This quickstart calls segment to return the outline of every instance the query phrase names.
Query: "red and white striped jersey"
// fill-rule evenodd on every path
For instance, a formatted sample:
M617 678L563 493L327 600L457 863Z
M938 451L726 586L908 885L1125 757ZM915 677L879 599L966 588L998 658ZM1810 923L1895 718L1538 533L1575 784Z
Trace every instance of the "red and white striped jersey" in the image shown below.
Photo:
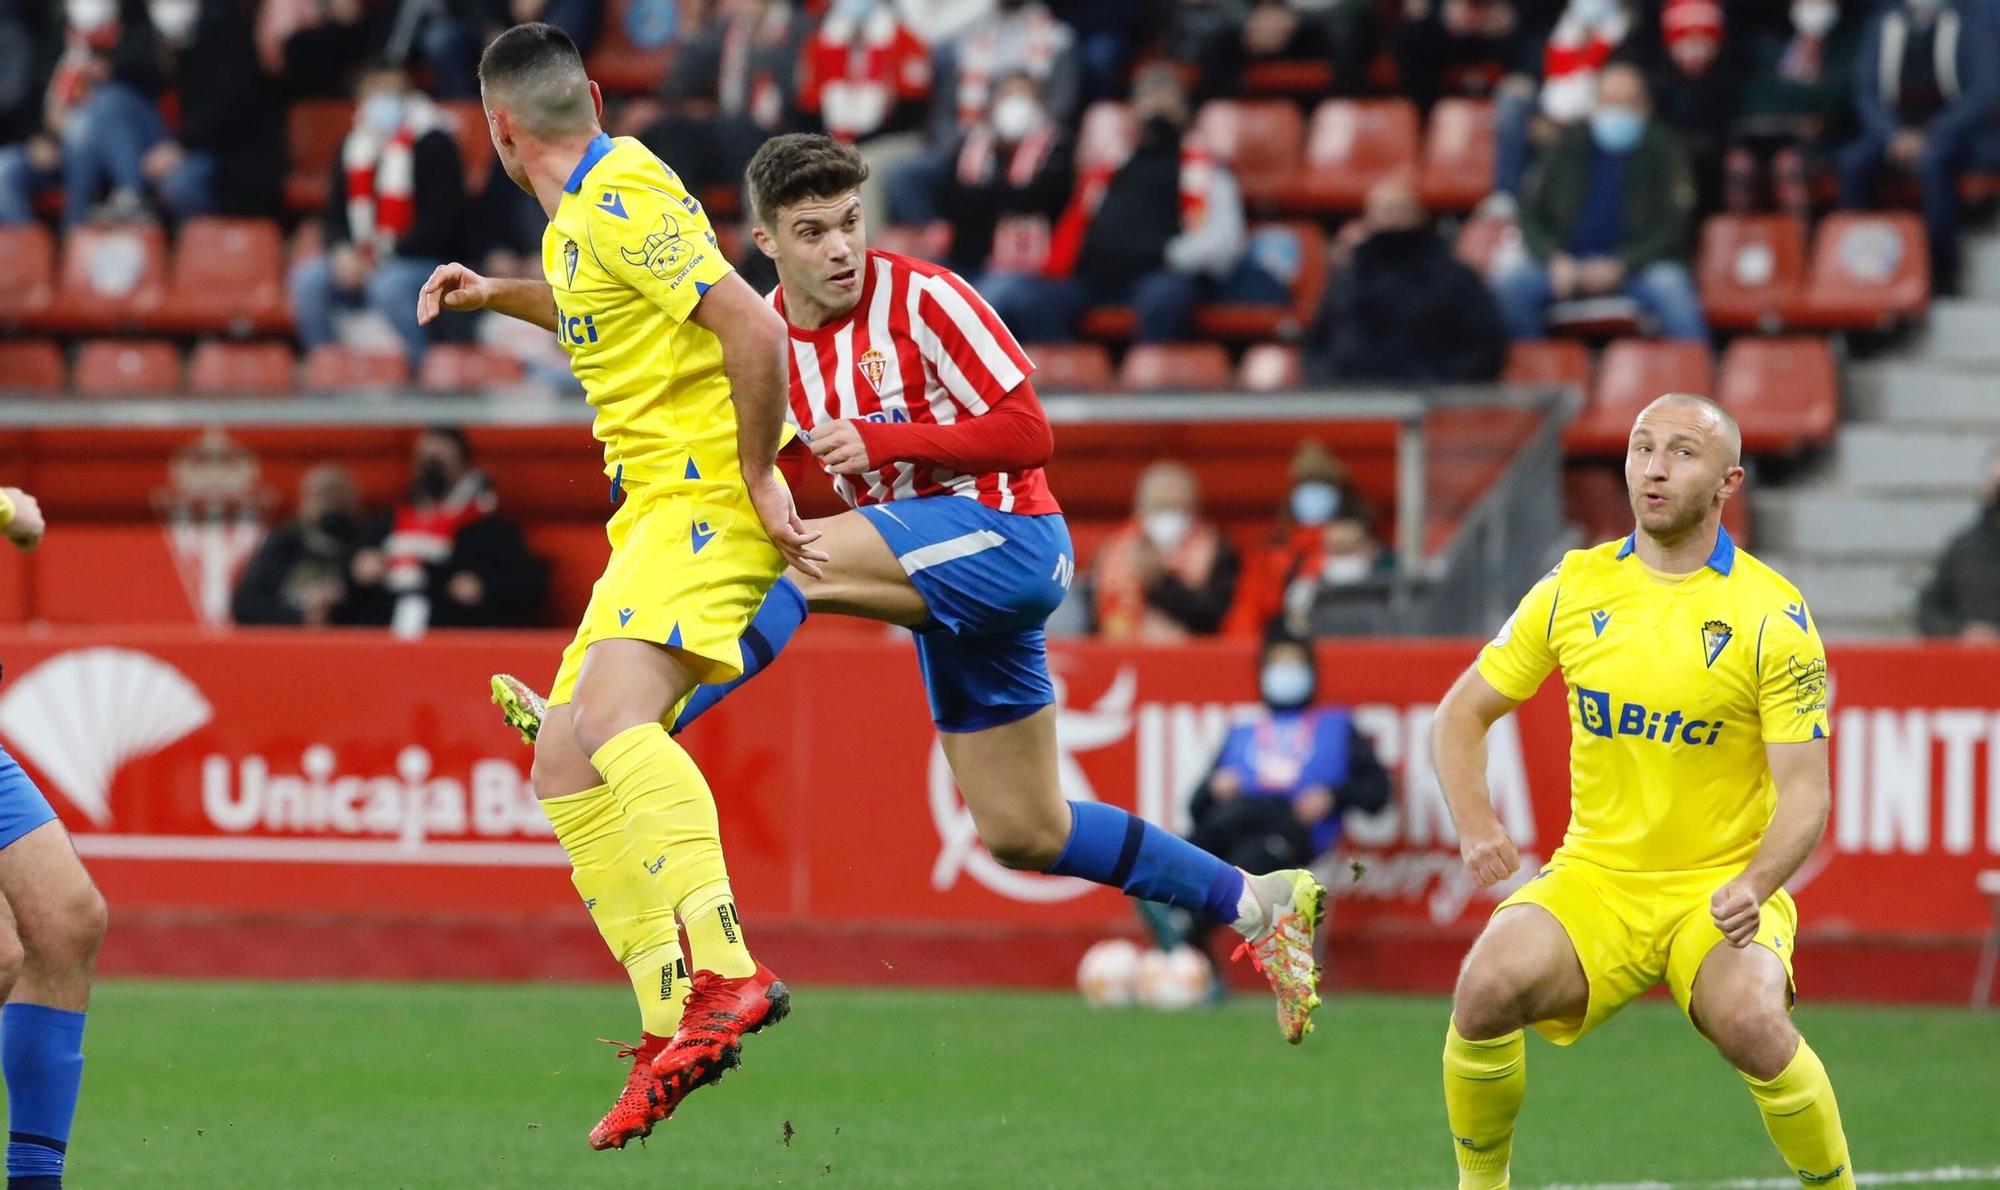
M873 249L867 254L861 299L850 313L815 330L790 326L790 419L808 434L821 423L840 420L947 425L984 415L1032 374L1035 366L997 315L966 281L939 265ZM838 494L852 507L937 495L965 496L997 510L1032 515L1060 512L1041 469L973 475L913 463L890 463L859 476L832 476ZM784 314L782 285L768 299Z

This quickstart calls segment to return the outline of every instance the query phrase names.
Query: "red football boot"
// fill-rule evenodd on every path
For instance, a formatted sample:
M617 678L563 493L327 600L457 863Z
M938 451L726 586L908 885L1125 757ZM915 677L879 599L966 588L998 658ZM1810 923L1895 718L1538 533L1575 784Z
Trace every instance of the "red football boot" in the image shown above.
M622 1148L632 1139L644 1139L671 1110L663 1110L665 1091L652 1068L655 1059L673 1039L644 1032L638 1046L602 1039L608 1044L619 1045L618 1056L633 1058L633 1065L624 1089L617 1101L589 1135L589 1144L594 1149Z
M671 1113L688 1094L719 1079L723 1073L740 1065L740 1038L781 1021L791 1009L788 988L761 962L752 975L728 980L707 969L694 973L681 1024L670 1044L654 1058L651 1071L660 1084L666 1113Z

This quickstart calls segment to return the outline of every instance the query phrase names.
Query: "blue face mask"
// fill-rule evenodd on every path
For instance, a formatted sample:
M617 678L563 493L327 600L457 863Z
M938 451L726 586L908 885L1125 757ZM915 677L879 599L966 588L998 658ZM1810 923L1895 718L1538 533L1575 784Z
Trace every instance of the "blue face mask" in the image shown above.
M358 114L359 121L378 135L386 137L394 134L402 119L404 103L399 95L379 93L370 97L361 104Z
M1267 704L1275 709L1286 710L1301 707L1309 701L1313 694L1314 673L1306 663L1292 660L1270 662L1262 671L1260 678L1261 692Z
M1338 511L1340 504L1340 491L1333 484L1320 480L1309 480L1295 486L1289 499L1293 520L1301 526L1313 526L1322 525L1331 520Z
M1590 124L1593 140L1599 148L1610 153L1627 153L1636 146L1642 137L1645 129L1645 117L1635 110L1621 107L1599 108L1591 115Z

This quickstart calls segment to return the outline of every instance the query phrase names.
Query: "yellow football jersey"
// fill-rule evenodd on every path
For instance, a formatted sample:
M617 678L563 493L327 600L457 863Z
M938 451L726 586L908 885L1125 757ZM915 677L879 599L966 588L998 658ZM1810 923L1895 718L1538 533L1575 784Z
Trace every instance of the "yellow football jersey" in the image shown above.
M711 332L687 321L705 290L731 272L700 204L683 187L675 174L633 138L598 135L572 173L543 240L543 267L557 304L558 336L596 414L592 432L603 443L606 473L648 479L713 478L712 469L736 469L736 420L720 342Z
M1632 537L1568 553L1556 569L1534 586L1478 660L1478 670L1495 689L1511 699L1526 700L1558 666L1570 695L1572 808L1562 852L1615 870L1674 871L1742 864L1756 851L1775 806L1775 792L1764 745L1825 738L1829 731L1827 666L1823 646L1798 589L1721 533L1706 566L1688 576L1663 575L1640 562Z

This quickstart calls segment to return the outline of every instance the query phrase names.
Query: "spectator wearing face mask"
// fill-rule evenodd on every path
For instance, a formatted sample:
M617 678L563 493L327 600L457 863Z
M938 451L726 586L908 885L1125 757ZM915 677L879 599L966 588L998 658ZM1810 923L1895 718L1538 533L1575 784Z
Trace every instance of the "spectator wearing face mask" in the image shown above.
M1932 578L1920 595L1918 610L1919 627L1924 636L1959 639L1984 644L2000 644L2000 452L1991 459L1983 504L1976 521L1949 542L1939 560Z
M1291 489L1266 545L1247 560L1237 594L1225 622L1225 635L1258 640L1278 626L1301 635L1307 625L1286 621L1288 597L1299 582L1322 574L1326 568L1324 549L1328 526L1345 517L1366 517L1365 506L1355 490L1346 467L1320 443L1310 441L1299 447L1290 464ZM1354 581L1367 577L1366 570L1349 575L1350 563L1340 562L1335 567L1341 580Z
M1911 173L1917 180L1929 249L1933 288L1942 295L1956 292L1958 277L1959 181L1966 172L2000 163L2000 14L1992 0L1903 0L1880 9L1867 27L1856 61L1855 103L1862 129L1859 137L1837 153L1841 208L1867 208L1882 167L1892 164Z
M1310 382L1470 382L1496 379L1504 365L1508 338L1491 294L1481 276L1457 259L1451 247L1430 228L1416 188L1405 178L1384 180L1370 190L1360 226L1364 233L1345 264L1336 264L1303 348L1305 375Z
M348 572L362 536L358 497L351 477L343 467L324 465L309 470L301 481L296 519L268 534L248 563L233 595L232 616L238 625L300 625L313 627L352 622L353 611L348 605Z
M149 11L164 44L168 83L179 94L179 134L152 147L142 161L142 168L176 217L209 212L229 216L276 217L280 211L283 160L282 127L275 89L259 67L250 22L231 0L151 0Z
M1038 273L1047 263L1054 222L1067 204L1074 185L1073 154L1069 136L1050 119L1034 79L1024 74L1005 79L994 92L992 107L986 119L967 132L956 147L953 170L945 185L944 210L953 230L950 257L954 270L971 277L990 267L994 271Z
M1496 154L1496 213L1511 214L1527 172L1539 152L1563 130L1585 121L1592 113L1599 76L1619 53L1634 29L1633 15L1617 0L1570 0L1544 41L1539 64L1540 80L1519 73L1505 78L1496 95L1495 120Z
M529 552L517 526L497 513L497 497L487 477L473 466L469 442L461 430L440 426L418 437L413 452L413 476L404 500L368 534L369 545L355 554L349 569L359 615L363 622L389 626L401 635L418 635L430 627L505 627L533 625L546 588L546 567Z
M1706 340L1708 332L1686 258L1697 198L1683 147L1671 129L1652 117L1643 76L1631 65L1615 64L1599 80L1597 105L1587 124L1565 130L1546 153L1528 182L1519 222L1528 253L1492 283L1512 338L1536 340L1544 336L1547 307L1553 301L1618 294L1633 298L1666 339Z
M440 113L410 82L402 68L384 64L371 68L361 80L355 126L343 143L323 220L325 254L299 261L290 276L290 291L302 345L308 349L336 340L335 309L365 306L387 321L402 340L413 369L429 341L429 331L415 322L417 292L437 266L460 255L466 205L464 172L458 147Z
M1217 528L1200 518L1200 494L1195 475L1181 463L1155 462L1142 473L1136 491L1132 521L1103 544L1093 572L1093 589L1097 631L1106 638L1169 641L1217 633L1233 596L1240 562Z
M1809 219L1813 209L1810 179L1813 168L1830 157L1830 146L1845 138L1852 119L1851 85L1861 22L1844 19L1838 0L1794 0L1788 11L1789 26L1749 37L1749 66L1740 109L1724 164L1724 205L1735 213L1751 213L1769 204L1799 219Z

